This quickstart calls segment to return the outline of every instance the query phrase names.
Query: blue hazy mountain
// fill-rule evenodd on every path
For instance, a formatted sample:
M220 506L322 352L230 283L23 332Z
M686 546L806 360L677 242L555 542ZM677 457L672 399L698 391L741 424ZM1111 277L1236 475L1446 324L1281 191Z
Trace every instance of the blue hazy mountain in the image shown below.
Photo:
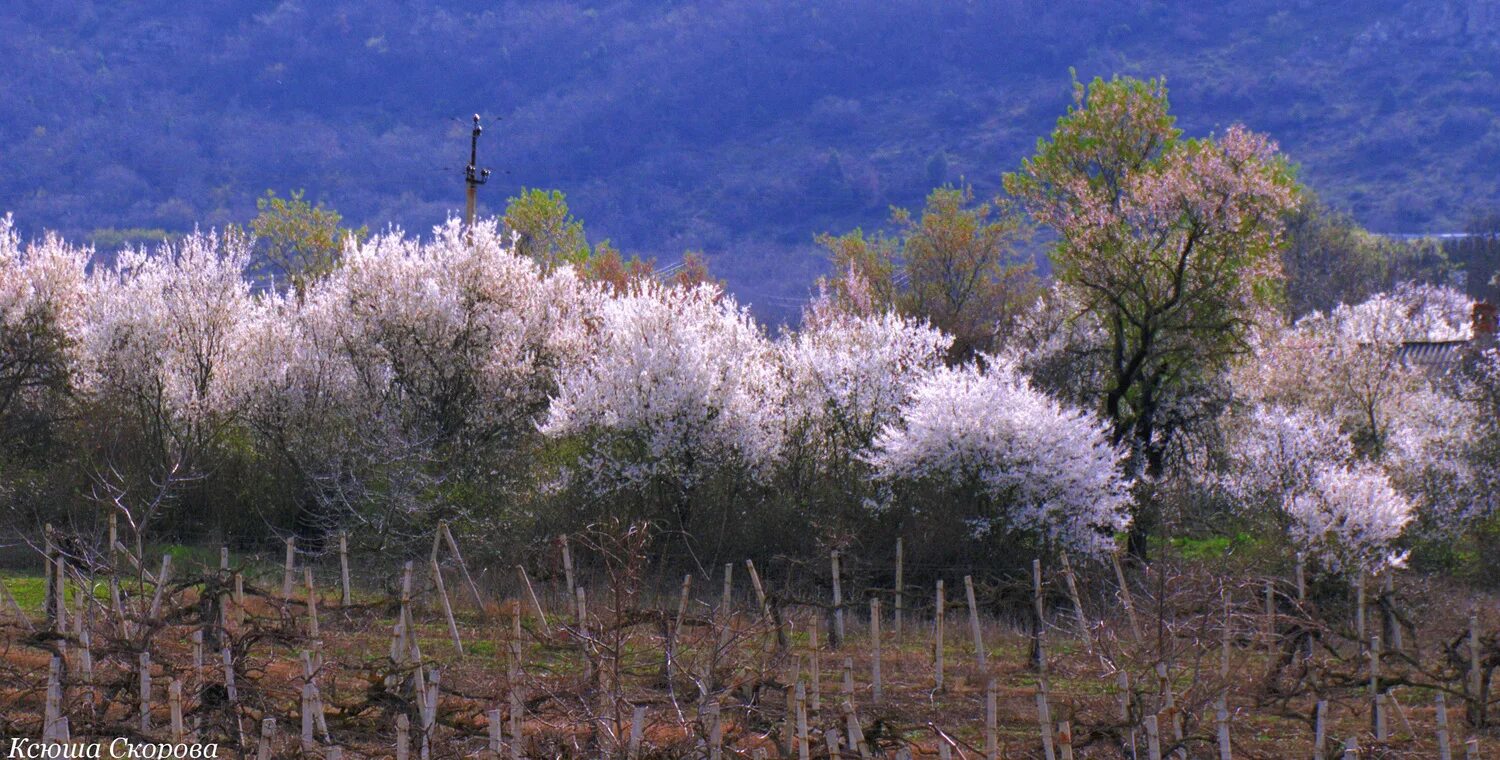
M1239 120L1278 139L1321 195L1376 231L1413 232L1457 228L1472 211L1500 202L1500 0L1269 1L1007 0L1000 2L737 0L578 3L379 0L233 0L104 2L9 0L0 16L0 202L29 234L50 228L109 247L131 239L247 220L264 190L303 189L356 223L422 232L462 205L469 114L486 117L480 162L496 170L480 201L491 212L524 185L562 189L593 237L668 263L690 248L707 251L715 271L765 315L782 314L803 298L823 262L810 245L814 233L881 225L891 204L914 205L933 185L965 178L984 194L1032 148L1070 101L1070 75L1166 75L1182 128L1203 135Z

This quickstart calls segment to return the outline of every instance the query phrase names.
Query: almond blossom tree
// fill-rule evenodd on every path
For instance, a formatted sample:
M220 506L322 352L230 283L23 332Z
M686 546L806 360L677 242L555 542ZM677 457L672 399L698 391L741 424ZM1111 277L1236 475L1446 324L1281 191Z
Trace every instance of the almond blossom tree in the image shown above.
M587 356L562 368L557 392L540 427L553 438L576 437L582 448L570 474L595 495L651 489L663 503L686 510L685 495L708 478L723 472L741 473L753 479L764 479L780 450L779 400L783 391L775 360L775 348L745 309L712 285L673 287L647 282L633 292L605 301L600 310L595 344Z
M933 328L891 312L861 316L834 307L824 298L805 314L801 329L782 338L777 345L778 360L787 380L784 411L790 459L807 459L812 469L823 474L841 471L865 456L877 432L897 420L916 383L941 364L954 339Z
M1350 438L1340 430L1336 420L1302 410L1263 406L1231 419L1231 468L1223 482L1242 510L1252 516L1263 507L1276 516L1273 525L1288 532L1300 552L1330 572L1363 569L1371 572L1402 558L1393 545L1416 514L1411 501L1396 490L1387 474L1378 466L1360 460Z
M533 261L514 252L512 239L491 220L467 230L455 220L436 228L430 240L409 238L397 230L345 248L340 267L308 288L303 297L267 296L254 350L262 366L247 404L250 423L313 483L318 497L367 518L419 515L431 509L449 475L469 489L495 478L510 478L527 465L523 452L556 384L558 367L579 360L589 344L588 326L602 296L596 288L581 283L570 266L546 273ZM353 508L380 499L385 509Z
M194 233L151 252L143 249L120 252L112 266L96 268L91 278L81 338L82 359L76 381L87 404L94 410L97 428L91 440L105 499L124 512L139 541L149 521L180 494L182 483L201 477L232 430L237 418L237 398L258 369L245 345L255 306L244 272L250 256L250 240L239 234Z
M934 370L917 383L900 421L886 426L876 438L869 461L884 481L930 487L959 498L953 505L957 520L967 516L977 533L1012 532L1037 535L1082 552L1099 553L1110 550L1113 533L1129 527L1130 482L1123 473L1124 451L1111 442L1109 428L1090 413L1067 407L1033 387L1010 364L992 360L985 369L972 365Z
M1429 366L1413 359L1405 347L1465 339L1469 330L1469 300L1450 288L1407 284L1358 304L1340 306L1327 313L1314 312L1287 329L1265 331L1257 340L1256 357L1234 371L1235 394L1245 402L1293 408L1318 417L1348 437L1357 457L1381 468L1395 486L1418 507L1424 531L1452 532L1491 509L1493 501L1473 464L1483 418L1462 392L1453 367Z
M84 323L86 267L90 251L69 245L56 235L22 246L11 216L0 217L0 432L3 437L17 443L32 422L46 422L62 412L61 405L72 390L79 360L78 342Z

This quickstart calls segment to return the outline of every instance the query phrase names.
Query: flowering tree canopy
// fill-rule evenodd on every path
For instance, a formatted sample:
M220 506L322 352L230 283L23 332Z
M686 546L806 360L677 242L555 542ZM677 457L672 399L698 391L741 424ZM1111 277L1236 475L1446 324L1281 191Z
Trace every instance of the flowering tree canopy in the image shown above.
M586 448L577 472L595 492L605 493L624 488L638 488L650 482L669 482L685 489L723 467L760 474L775 460L779 446L777 416L781 384L773 357L774 347L744 309L712 285L670 287L647 281L632 292L607 300L600 311L594 346L587 355L562 367L557 391L540 428L548 436L582 435Z
M985 370L973 365L937 369L918 383L901 421L886 427L877 437L870 460L883 480L927 481L975 493L991 506L977 528L1034 532L1081 551L1100 552L1111 546L1110 534L1128 527L1129 482L1122 473L1123 452L1109 441L1109 429L1088 412L1068 408L1033 387L1008 364L994 362Z
M1243 350L1246 334L1275 291L1283 214L1298 202L1290 169L1270 140L1234 125L1220 139L1182 140L1167 110L1166 90L1158 81L1095 80L1090 86L1076 85L1075 104L1019 172L1005 176L1006 189L1023 200L1037 220L1059 235L1052 257L1057 282L1073 292L1072 299L1107 331L1107 340L1097 348L1107 359L1108 375L1099 400L1117 441L1130 443L1147 473L1159 474L1174 430L1157 416L1179 387L1191 385L1222 370L1232 356Z
M786 376L785 419L789 444L798 453L808 454L819 467L837 466L857 459L866 453L879 430L897 421L914 385L928 372L939 366L953 339L933 328L890 312L864 316L830 308L823 308L815 308L806 315L802 329L783 338L777 345L782 370Z
M11 216L0 217L0 420L24 411L39 412L53 400L71 390L79 359L78 342L84 324L86 251L69 245L51 234L39 243L22 246Z

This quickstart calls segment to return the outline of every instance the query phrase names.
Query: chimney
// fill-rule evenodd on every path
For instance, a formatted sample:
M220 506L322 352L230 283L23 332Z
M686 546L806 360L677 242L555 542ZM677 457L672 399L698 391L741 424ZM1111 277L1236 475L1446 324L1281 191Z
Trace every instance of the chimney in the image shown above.
M1472 332L1475 343L1482 346L1496 343L1497 323L1500 323L1500 312L1495 304L1479 301L1472 305Z

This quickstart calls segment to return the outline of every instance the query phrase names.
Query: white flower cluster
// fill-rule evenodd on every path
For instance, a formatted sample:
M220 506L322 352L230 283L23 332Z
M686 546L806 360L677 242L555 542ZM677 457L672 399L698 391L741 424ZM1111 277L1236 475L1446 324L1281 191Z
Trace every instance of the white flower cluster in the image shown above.
M994 363L984 370L976 366L939 369L928 374L917 386L900 422L888 425L878 437L870 461L885 479L935 479L955 484L974 483L1004 511L989 518L1008 529L1039 532L1076 549L1097 553L1111 546L1110 534L1129 526L1130 483L1122 474L1123 451L1111 443L1107 426L1088 413L1068 408L1033 387L1008 364Z

